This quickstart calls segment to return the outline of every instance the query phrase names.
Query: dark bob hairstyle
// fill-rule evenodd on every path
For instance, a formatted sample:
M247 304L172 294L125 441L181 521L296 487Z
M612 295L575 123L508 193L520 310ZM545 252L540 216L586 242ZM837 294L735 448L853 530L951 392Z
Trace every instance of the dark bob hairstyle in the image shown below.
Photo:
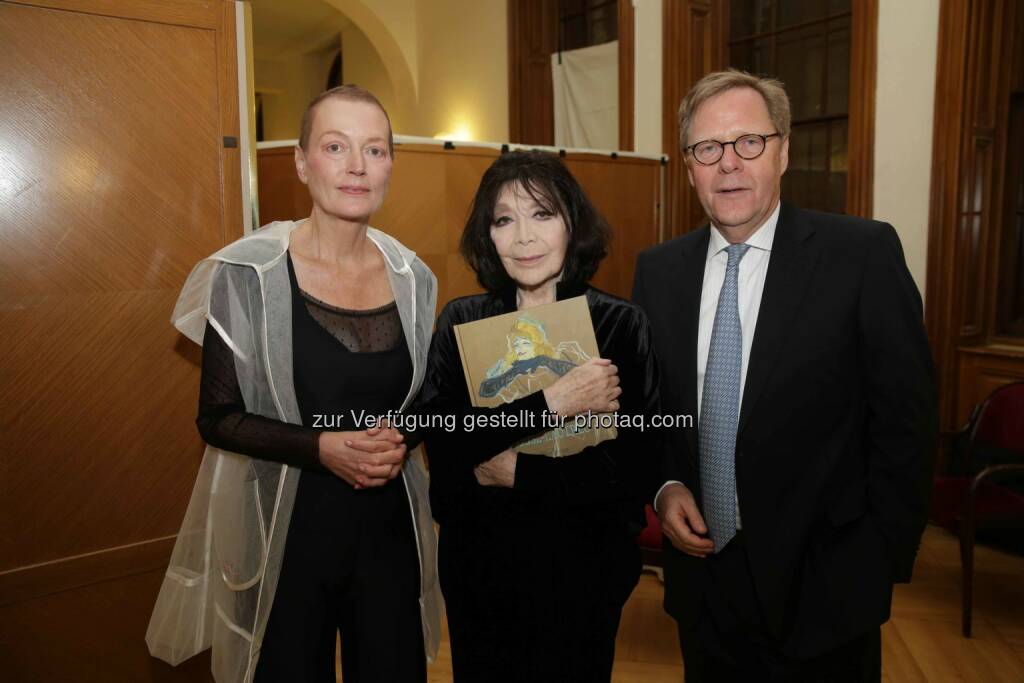
M515 286L500 260L491 236L495 205L503 188L510 183L529 194L540 206L563 219L569 234L561 281L563 287L577 288L589 281L608 252L611 234L608 224L591 203L578 183L557 156L537 151L516 151L502 154L483 175L461 238L460 253L477 275L477 280L484 289L493 294Z

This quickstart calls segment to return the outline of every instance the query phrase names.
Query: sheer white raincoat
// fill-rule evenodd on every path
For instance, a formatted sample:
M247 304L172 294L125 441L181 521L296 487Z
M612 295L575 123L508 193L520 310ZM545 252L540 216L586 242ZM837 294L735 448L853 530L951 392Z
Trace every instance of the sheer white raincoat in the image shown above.
M151 654L174 665L212 646L212 671L218 683L251 682L279 576L300 469L207 447L146 635ZM275 222L237 241L197 264L187 279L171 320L184 335L201 345L207 319L234 353L237 376L248 412L295 424L301 423L293 382L291 295L286 256L290 234L298 222ZM423 380L435 309L436 279L426 265L396 239L370 227L367 235L382 252L413 364L413 378L402 409L413 400ZM426 655L433 660L439 643L441 602L436 573L436 544L428 498L428 484L421 453L414 451L402 469L416 536L421 578L420 604Z

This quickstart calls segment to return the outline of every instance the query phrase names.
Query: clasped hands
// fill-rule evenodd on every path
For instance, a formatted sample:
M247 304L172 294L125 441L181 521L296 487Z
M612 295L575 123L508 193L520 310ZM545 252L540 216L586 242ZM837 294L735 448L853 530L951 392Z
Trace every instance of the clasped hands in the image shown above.
M394 428L385 426L358 432L345 431L321 432L319 439L319 459L325 467L357 489L381 486L398 475L406 457L406 448L403 435ZM618 397L621 393L616 367L609 360L597 358L573 369L544 391L547 407L560 416L569 417L588 411L597 412L612 412L619 409ZM483 485L513 487L517 454L511 450L505 450L475 468L476 479Z
M321 432L319 439L319 459L327 469L357 489L379 487L398 476L406 456L406 447L403 435L392 427L380 427L361 431L337 431Z

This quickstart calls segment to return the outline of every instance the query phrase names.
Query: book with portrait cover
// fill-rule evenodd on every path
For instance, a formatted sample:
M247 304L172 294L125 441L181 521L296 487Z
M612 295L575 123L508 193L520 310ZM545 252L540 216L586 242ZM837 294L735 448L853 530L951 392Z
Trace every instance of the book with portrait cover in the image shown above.
M573 298L455 326L454 330L472 403L476 407L495 407L544 389L574 368L600 355L585 295ZM570 418L551 429L514 445L512 449L520 452L559 457L575 454L587 447L618 436L615 426L599 426L596 420L581 415L580 419Z

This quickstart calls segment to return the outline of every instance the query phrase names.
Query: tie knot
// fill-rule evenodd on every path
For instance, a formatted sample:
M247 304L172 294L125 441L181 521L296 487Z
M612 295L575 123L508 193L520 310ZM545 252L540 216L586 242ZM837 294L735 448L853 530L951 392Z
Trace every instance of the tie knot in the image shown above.
M740 261L750 248L748 244L741 243L739 244L732 244L726 248L728 259L727 268L733 268L737 266Z

